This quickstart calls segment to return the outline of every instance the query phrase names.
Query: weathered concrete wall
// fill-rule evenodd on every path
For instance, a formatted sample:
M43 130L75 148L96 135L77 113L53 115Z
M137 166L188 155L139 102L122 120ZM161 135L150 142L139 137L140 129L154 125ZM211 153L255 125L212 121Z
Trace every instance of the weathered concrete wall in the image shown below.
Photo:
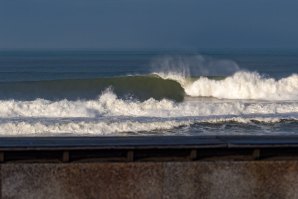
M180 162L116 163L70 163L66 164L42 163L29 164L13 163L2 164L0 168L1 170L1 178L2 198L65 198L69 199L78 198L146 198L150 199L167 198L217 198L221 199L228 198L298 198L298 161L249 161L245 162L235 161L215 161L205 162L199 161L197 162Z

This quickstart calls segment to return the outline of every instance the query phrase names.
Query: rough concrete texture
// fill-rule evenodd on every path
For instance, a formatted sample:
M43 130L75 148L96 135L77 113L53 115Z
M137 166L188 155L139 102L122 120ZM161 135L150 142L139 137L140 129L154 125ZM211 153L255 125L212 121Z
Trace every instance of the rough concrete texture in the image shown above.
M200 162L178 162L114 163L79 163L57 164L52 163L46 164L22 164L18 163L14 164L1 164L1 175L2 198L89 198L148 198L152 199L165 198L218 198L222 199L227 198L298 198L298 161L250 161L244 162L238 161L218 161Z

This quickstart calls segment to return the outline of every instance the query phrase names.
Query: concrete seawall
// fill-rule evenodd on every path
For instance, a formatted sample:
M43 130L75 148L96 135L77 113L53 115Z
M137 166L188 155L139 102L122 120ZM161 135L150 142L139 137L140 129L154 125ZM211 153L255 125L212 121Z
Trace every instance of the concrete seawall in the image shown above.
M46 163L2 164L0 168L1 172L1 184L2 198L67 198L71 199L76 198L185 198L279 198L298 198L298 161L202 161L198 162L165 162L119 163L68 163L64 164Z
M0 138L0 172L1 198L5 199L16 198L56 198L77 199L106 198L137 198L157 199L162 198L216 198L220 199L241 198L257 198L261 199L268 198L298 198L298 136L285 137L263 136L250 137L240 136L225 137L211 136L204 137L104 137L82 138L78 137L52 138Z

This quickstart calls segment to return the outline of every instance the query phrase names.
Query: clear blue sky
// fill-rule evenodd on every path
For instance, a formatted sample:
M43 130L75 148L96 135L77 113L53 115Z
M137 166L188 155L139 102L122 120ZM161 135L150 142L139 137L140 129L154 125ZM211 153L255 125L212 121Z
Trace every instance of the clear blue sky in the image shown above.
M292 0L161 0L0 0L0 48L87 48L110 49L134 49L181 48L185 49L208 48L298 48L298 0Z

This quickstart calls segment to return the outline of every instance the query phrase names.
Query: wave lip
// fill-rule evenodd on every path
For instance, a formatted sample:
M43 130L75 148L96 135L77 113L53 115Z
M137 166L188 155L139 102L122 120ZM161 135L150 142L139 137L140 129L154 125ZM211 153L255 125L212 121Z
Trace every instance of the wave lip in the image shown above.
M180 83L183 88L185 92L188 96L197 97L213 97L221 99L244 99L267 100L298 100L298 74L292 74L291 76L277 80L270 78L264 78L259 74L255 72L248 72L242 71L236 73L221 80L216 80L205 77L201 77L197 80L193 81L177 74L170 73L166 74L160 73L159 76L165 79L172 79Z

